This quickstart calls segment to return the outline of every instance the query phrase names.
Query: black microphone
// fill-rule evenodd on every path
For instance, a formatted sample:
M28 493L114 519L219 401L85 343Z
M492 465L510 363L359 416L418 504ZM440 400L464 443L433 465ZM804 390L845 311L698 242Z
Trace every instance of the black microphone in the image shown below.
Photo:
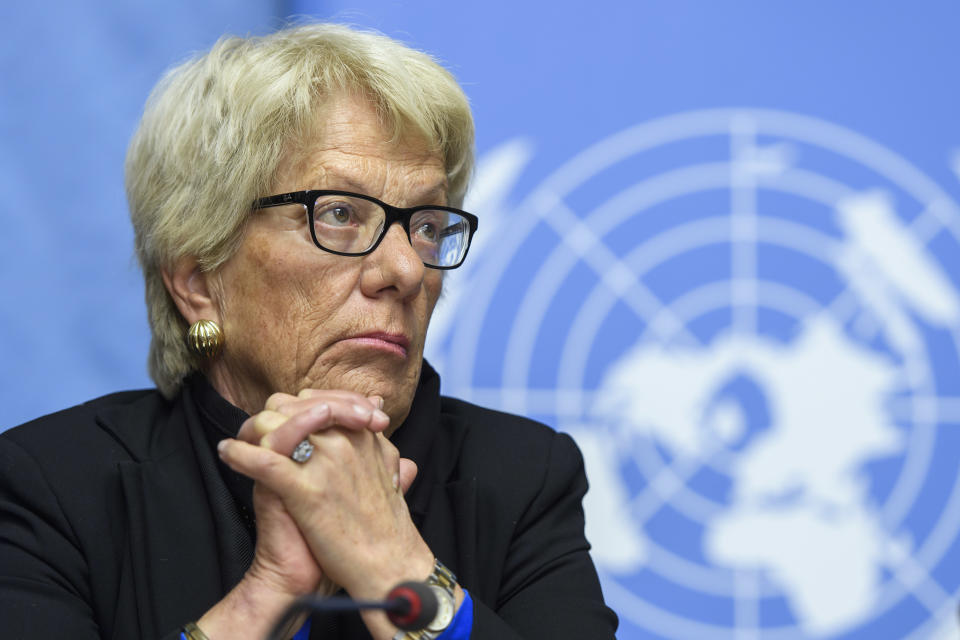
M401 630L421 630L432 621L436 615L439 604L436 596L430 588L423 582L410 581L401 583L391 590L384 601L357 600L347 597L334 597L322 598L312 595L299 598L291 604L277 622L268 636L268 640L286 640L283 633L296 617L305 612L336 612L357 611L367 609L381 609L386 612L389 620Z
M387 610L388 619L401 630L421 630L435 618L439 604L436 596L426 583L414 581L409 581L399 584L388 593L388 602L393 602L397 607Z

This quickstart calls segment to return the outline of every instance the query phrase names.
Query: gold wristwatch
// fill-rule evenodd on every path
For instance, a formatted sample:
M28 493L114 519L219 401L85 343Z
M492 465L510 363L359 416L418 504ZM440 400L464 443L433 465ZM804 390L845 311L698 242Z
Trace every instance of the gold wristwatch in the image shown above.
M413 631L399 630L392 640L433 640L446 630L452 621L456 611L455 590L457 585L456 576L436 558L433 573L424 581L436 596L438 604L437 612L433 620L423 630Z

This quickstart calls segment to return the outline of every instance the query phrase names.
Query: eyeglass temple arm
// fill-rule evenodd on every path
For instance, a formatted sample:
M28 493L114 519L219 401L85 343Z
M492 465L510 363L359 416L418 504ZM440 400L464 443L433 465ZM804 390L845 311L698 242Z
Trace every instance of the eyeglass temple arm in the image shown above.
M459 231L457 228L459 224L453 224L441 229L439 233L440 237L444 237L458 233ZM471 220L467 219L468 229L471 235L476 232L477 224L471 224Z
M260 198L254 201L253 206L254 209L271 207L289 204L303 204L293 195L295 194L282 194Z

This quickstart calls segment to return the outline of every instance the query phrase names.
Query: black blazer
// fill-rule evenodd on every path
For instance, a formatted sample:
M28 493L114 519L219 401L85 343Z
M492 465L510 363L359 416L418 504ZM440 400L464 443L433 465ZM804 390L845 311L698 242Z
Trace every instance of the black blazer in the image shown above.
M23 638L178 638L182 624L198 618L240 579L249 561L235 543L243 521L217 470L213 452L198 431L196 409L183 392L171 402L153 390L118 393L40 419L0 434L0 638ZM412 517L430 548L456 575L475 600L472 640L553 639L605 639L614 637L617 617L605 606L583 532L582 498L587 488L581 456L572 440L536 422L439 396L439 378L426 364L410 417L392 436L402 455L418 462L419 474L407 497ZM314 618L311 638L369 637L358 618Z

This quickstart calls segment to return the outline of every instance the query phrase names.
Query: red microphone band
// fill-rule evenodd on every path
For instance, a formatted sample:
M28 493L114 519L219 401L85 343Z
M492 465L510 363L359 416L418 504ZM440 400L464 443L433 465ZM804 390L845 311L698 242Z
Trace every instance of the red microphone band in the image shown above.
M391 622L399 628L405 630L417 630L422 629L433 620L437 613L438 603L435 595L425 583L412 581L402 583L398 585L388 593L387 600L397 604L396 608L392 608L386 613Z
M429 586L422 582L411 581L399 584L390 591L386 601L357 601L347 597L339 597L319 598L315 596L305 596L296 600L277 621L268 637L269 640L284 640L284 633L290 623L301 613L322 612L340 612L376 609L385 610L391 622L402 630L408 631L424 629L436 616L439 604L436 596Z

